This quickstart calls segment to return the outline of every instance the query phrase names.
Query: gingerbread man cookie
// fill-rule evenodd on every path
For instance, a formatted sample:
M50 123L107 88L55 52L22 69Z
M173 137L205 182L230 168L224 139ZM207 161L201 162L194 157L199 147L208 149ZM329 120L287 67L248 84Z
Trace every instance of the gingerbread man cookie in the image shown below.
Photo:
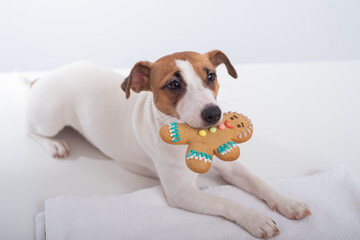
M213 155L224 161L232 161L237 159L240 154L240 150L237 144L245 142L251 138L253 131L253 126L250 120L242 114L231 112L223 113L223 118L222 122L219 126L206 129L195 129L184 123L173 122L167 125L162 126L160 130L160 136L166 143L177 145L188 145L185 157L186 165L193 171L199 173L205 173L210 169L213 159Z

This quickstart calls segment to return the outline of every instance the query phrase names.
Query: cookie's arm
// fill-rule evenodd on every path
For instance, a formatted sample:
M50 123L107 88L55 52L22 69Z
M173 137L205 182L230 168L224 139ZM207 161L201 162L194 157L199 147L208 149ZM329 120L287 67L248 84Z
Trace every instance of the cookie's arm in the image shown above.
M240 155L240 149L236 144L236 142L228 141L229 142L219 144L214 150L214 154L220 159L224 161L233 161L237 159Z
M177 145L182 145L187 144L188 138L188 137L185 133L185 129L187 128L185 124L173 122L168 124L161 127L159 131L160 136L164 142L165 141L167 143Z

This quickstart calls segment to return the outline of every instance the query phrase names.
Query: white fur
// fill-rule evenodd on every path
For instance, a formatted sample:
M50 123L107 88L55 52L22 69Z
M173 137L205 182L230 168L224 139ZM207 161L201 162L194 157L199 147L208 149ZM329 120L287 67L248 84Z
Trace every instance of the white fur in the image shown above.
M204 125L201 115L202 110L207 106L212 105L217 105L215 98L211 90L203 85L203 81L201 79L196 73L193 68L190 62L186 60L176 60L176 64L180 69L183 77L187 84L185 96L178 102L176 109L176 111L180 117L180 119L193 127L198 128L202 128ZM219 122L222 120L220 118Z
M241 206L227 199L207 194L198 189L195 182L198 175L188 169L184 161L185 146L171 147L161 140L158 133L160 126L176 119L170 119L163 123L164 116L154 107L152 94L148 92L133 94L127 101L124 92L119 88L124 77L108 69L93 64L81 62L72 64L58 69L39 79L30 89L27 104L27 126L30 136L46 148L51 155L57 157L64 157L70 153L66 143L52 138L65 126L71 126L81 133L93 144L123 167L143 175L159 177L168 201L171 206L199 213L220 216L237 223L256 237L270 237L276 235L276 227L274 222L267 217L261 215L255 211ZM255 195L287 217L303 218L307 210L305 205L286 198L269 187L262 181L251 174L238 162L230 162L214 161L214 166L224 177L229 182ZM188 114L200 111L201 107L209 103L214 103L214 99L207 90L199 85L200 81L187 61L176 61L188 83L189 89L178 110L183 116L191 121L198 121L198 119L191 120Z

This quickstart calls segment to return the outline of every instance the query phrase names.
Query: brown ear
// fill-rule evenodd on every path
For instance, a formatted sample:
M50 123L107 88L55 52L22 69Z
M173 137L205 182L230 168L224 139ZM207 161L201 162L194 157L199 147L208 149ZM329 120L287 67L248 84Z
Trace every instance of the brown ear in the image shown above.
M215 68L219 65L223 63L224 63L226 67L229 74L230 75L234 78L237 78L237 73L235 69L225 54L219 50L214 50L204 54L207 56Z
M126 98L130 98L130 89L137 93L141 91L148 91L150 90L150 86L149 81L151 68L153 63L144 61L139 61L141 62L136 63L132 69L128 77L126 78L125 79L121 85L122 90L124 90L126 94Z

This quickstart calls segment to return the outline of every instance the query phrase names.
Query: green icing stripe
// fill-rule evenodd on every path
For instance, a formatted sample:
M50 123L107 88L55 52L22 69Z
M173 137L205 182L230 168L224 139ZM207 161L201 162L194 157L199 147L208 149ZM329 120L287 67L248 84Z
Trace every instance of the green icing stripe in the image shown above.
M176 142L181 140L178 128L178 123L176 122L172 122L170 123L169 124L169 131L173 138L172 137L172 142Z
M231 150L232 147L236 146L236 142L227 141L229 142L222 144L224 145L219 146L218 149L217 149L220 154L224 155L227 151L227 150Z
M195 155L197 157L201 156L201 157L206 159L210 161L211 163L212 161L212 155L205 153L197 151L191 149L187 155L186 157L189 158L193 157Z

